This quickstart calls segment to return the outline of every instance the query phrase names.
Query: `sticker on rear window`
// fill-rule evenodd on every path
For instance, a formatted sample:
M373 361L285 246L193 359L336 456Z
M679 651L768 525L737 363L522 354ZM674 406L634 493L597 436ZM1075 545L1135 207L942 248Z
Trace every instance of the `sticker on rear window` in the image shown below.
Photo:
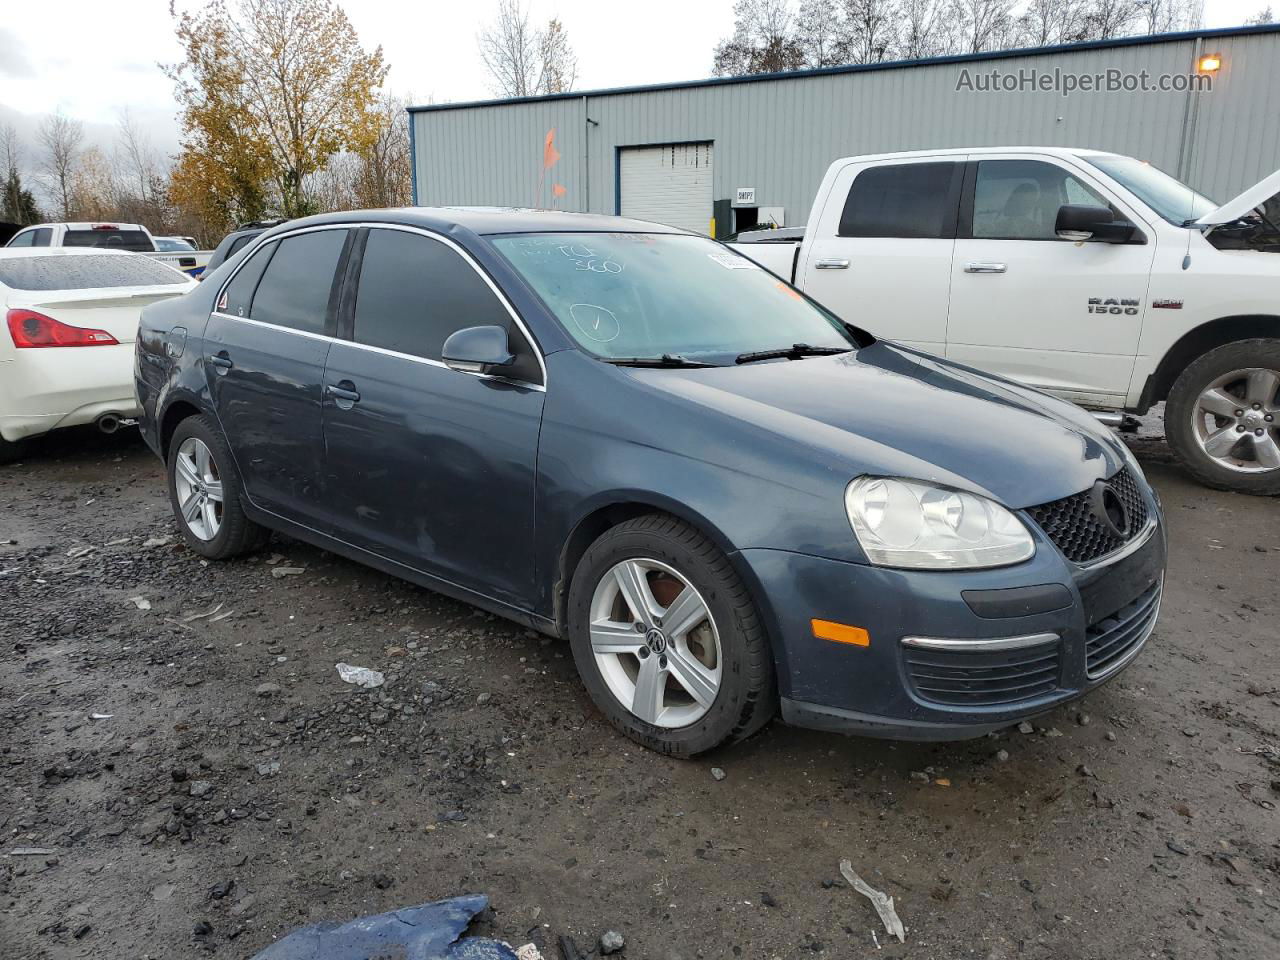
M733 254L727 253L711 253L706 255L711 259L728 269L759 269L759 265L748 258Z

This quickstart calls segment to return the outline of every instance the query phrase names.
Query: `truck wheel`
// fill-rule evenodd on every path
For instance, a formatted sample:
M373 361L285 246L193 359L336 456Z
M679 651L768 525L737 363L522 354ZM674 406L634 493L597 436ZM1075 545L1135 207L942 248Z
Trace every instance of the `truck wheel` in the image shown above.
M1165 411L1165 431L1171 447L1190 474L1210 487L1258 495L1280 495L1280 339L1253 339L1223 345L1205 353L1186 368L1171 388Z
M13 462L19 459L21 455L22 449L20 444L8 441L0 436L0 464L5 464Z
M751 596L723 553L700 532L673 517L654 513L621 524L604 533L587 551L573 574L568 605L568 633L576 665L591 698L616 728L641 745L668 755L688 757L751 735L767 723L777 707L771 650Z

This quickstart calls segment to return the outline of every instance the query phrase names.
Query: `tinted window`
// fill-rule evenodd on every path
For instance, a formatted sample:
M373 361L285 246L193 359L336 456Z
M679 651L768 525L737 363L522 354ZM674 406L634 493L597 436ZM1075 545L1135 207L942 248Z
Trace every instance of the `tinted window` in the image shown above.
M335 229L300 234L280 240L252 299L252 319L311 333L325 333L327 311L335 274L347 234L347 230Z
M185 240L177 238L154 238L157 251L162 252L185 252L194 251L195 248Z
M7 244L8 247L28 247L33 245L35 237L35 231L26 231L15 235Z
M237 272L218 302L217 309L221 312L240 317L250 316L250 307L256 288L278 245L271 242L255 253Z
M42 247L46 247L50 246L52 235L52 228L41 228L34 231L34 235L33 246Z
M145 232L133 230L91 230L67 230L63 239L63 245L70 247L101 247L110 249L137 252L154 252L154 244Z
M241 249L260 234L258 233L253 233L240 236L232 240L225 257L229 258Z
M73 290L112 287L148 286L164 284L183 284L189 280L186 276L149 258L117 256L105 254L77 256L47 255L0 259L0 282L11 288L25 290Z
M1065 204L1089 204L1107 207L1108 203L1090 187L1056 164L1030 160L995 160L979 162L975 185L972 234L974 238L1058 240L1055 229L1058 208Z
M356 342L439 361L444 340L459 328L483 325L498 325L510 330L510 315L474 267L444 243L413 233L374 228L369 234L363 259L354 316L354 337Z
M874 167L860 172L854 180L841 217L838 235L849 237L923 238L954 238L962 164L950 162L938 162Z

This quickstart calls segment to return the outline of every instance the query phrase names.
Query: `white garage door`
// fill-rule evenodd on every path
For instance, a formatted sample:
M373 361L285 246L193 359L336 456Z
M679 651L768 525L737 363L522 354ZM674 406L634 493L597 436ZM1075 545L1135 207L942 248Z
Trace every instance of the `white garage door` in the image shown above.
M651 147L622 148L620 156L620 215L676 226L706 235L709 231L713 212L712 143L700 143Z

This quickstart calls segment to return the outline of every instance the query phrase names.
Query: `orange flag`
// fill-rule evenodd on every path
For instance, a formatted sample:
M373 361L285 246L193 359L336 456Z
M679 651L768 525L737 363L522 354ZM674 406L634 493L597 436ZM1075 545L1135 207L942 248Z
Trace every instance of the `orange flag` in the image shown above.
M558 184L553 184L552 190L553 196L558 198L566 196L567 191L563 185L557 183Z
M544 169L548 169L555 165L560 158L560 154L554 144L555 129L553 128L547 132L544 144Z

